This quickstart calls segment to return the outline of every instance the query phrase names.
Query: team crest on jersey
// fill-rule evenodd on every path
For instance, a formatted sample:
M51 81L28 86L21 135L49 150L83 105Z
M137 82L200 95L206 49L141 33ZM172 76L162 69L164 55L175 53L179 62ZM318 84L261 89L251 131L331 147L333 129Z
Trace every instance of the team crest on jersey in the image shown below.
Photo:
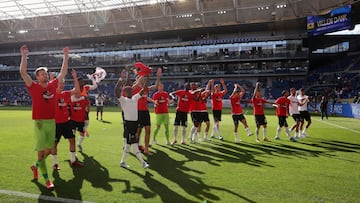
M80 103L75 103L74 107L72 108L75 110L81 110L82 108Z
M50 91L46 91L44 92L43 93L43 98L46 100L53 99L54 97L54 93L53 95Z
M184 96L180 99L183 101L188 101L188 99L187 95Z
M67 104L65 102L64 98L60 98L58 101L58 106L60 107L67 106Z

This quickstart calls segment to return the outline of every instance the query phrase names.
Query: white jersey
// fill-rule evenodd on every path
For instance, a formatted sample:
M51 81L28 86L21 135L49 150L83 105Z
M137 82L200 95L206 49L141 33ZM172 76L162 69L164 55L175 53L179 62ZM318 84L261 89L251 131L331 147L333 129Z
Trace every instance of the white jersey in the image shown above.
M95 100L95 105L98 106L103 106L104 104L104 97L102 96L97 96Z
M308 105L309 99L308 101L308 96L305 95L301 96L303 95L298 95L297 98L299 102L299 104L303 104L304 105L299 105L298 108L299 111L308 111Z
M287 97L290 101L289 110L289 114L291 115L295 114L299 114L298 104L298 100L296 96L293 96L291 95Z
M129 121L137 121L138 119L138 101L141 96L139 95L141 94L136 94L131 97L133 98L129 98L122 96L118 99L120 103L122 110L124 114L124 120Z

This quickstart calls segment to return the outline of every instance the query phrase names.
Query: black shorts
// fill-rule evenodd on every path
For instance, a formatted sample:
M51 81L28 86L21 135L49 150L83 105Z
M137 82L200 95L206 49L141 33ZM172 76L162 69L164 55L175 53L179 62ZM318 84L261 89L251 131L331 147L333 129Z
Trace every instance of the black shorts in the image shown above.
M187 124L188 117L187 115L188 113L186 112L176 111L176 115L174 123L175 126L180 126L178 125L185 126L186 128Z
M215 123L217 121L221 121L221 119L222 111L220 110L213 110L213 116Z
M191 112L191 116L192 120L194 123L199 122L199 123L204 122L210 121L209 120L208 112Z
M96 111L99 112L103 112L103 106L97 106L96 110L97 109Z
M71 120L70 119L71 127L72 131L73 129L73 134L76 130L82 133L84 133L84 127L85 123L83 122L78 122Z
M240 120L241 121L245 120L245 118L243 114L235 114L237 115L232 115L232 117L234 124L238 124Z
M56 125L56 129L55 142L59 142L61 138L62 135L65 139L74 138L75 136L72 130L71 124L68 120L68 122L62 123L57 123Z
M278 116L278 123L280 127L288 127L288 124L286 118L288 117L284 116Z
M255 122L257 126L266 125L267 123L265 115L255 115Z
M307 122L311 121L311 119L310 115L308 111L300 111L300 115L302 123L305 119Z
M139 126L138 122L136 121L125 121L124 124L125 128L124 128L126 139L127 144L131 144L136 143L139 141L139 138L137 134L137 130Z
M138 122L140 126L140 127L149 126L151 125L150 119L150 115L149 111L138 111Z
M301 121L301 117L300 114L293 114L292 117L293 118L295 122L300 122Z

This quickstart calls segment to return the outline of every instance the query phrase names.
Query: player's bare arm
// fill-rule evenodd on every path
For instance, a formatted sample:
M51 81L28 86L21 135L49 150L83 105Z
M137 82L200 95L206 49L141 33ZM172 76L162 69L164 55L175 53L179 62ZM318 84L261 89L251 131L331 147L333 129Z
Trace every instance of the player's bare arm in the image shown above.
M74 87L71 91L71 95L79 95L80 93L80 87L77 76L77 73L73 68L71 72L74 82Z
M224 96L227 92L228 92L227 87L223 78L221 78L220 81L221 85L222 83L223 91L222 92Z
M70 48L67 47L63 48L63 61L61 69L59 75L57 76L58 80L63 80L66 76L68 72L68 67L69 53L69 49Z
M23 45L20 49L21 55L20 72L20 74L26 85L30 87L32 83L32 79L28 73L27 72L27 61L28 49L26 45Z

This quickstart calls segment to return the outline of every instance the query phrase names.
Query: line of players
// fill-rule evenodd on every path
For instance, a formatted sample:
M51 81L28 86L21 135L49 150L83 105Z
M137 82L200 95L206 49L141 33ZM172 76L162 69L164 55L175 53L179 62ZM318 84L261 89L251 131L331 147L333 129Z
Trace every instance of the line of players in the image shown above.
M130 145L134 144L134 149L137 156L140 161L145 168L149 166L139 155L141 147L140 142L141 129L145 127L145 148L142 148L146 154L151 155L149 148L150 126L150 114L147 106L148 102L154 103L156 119L156 126L153 136L153 144L157 144L156 137L162 124L165 128L166 144L171 145L176 144L179 131L181 127L181 144L186 144L187 117L190 112L193 125L190 130L189 137L191 143L195 143L197 139L200 140L209 140L210 121L207 106L207 99L210 95L212 102L212 110L214 121L210 138L215 138L215 133L221 141L223 137L220 130L220 124L222 112L222 100L228 91L223 79L220 79L220 84L215 84L213 79L209 80L205 88L199 88L196 83L186 83L183 89L169 93L164 90L164 86L160 81L161 69L158 69L155 85L151 86L143 85L144 76L140 77L132 84L129 80L128 73L122 75L116 85L115 92L121 104L123 112L131 111L131 116L123 116L124 124L124 148L123 157L120 165L125 168L130 167L124 163L126 158L130 150ZM265 103L269 103L276 107L276 114L279 120L277 129L275 139L280 139L279 135L283 126L289 140L294 142L298 139L306 137L306 129L310 126L311 122L310 114L307 110L307 106L309 99L304 93L304 89L300 89L300 95L296 95L296 91L293 87L289 96L289 91L284 90L281 96L275 102L267 101L261 97L260 83L256 83L252 101L256 125L256 141L260 142L259 132L262 125L263 127L263 141L270 141L267 137L267 123L264 111L264 107ZM240 142L238 134L238 127L240 122L242 123L248 136L254 135L249 128L242 111L241 100L245 93L245 89L240 84L235 84L233 91L230 97L231 105L231 111L234 124L234 132L235 142ZM172 104L176 96L178 101L174 125L174 139L170 144L169 131L169 117L168 105ZM294 118L295 124L289 129L287 122L288 112ZM200 136L201 123L205 123L204 137ZM157 87L158 91L154 93L152 98L148 97L150 91L156 89ZM128 103L135 105L137 109L128 109ZM308 121L306 127L300 132L304 124L304 120ZM295 130L295 135L293 138L290 134L291 130ZM133 125L134 121L138 124ZM133 95L137 95L136 99ZM131 126L127 126L130 122Z
M64 78L67 74L69 53L69 49L64 47L64 57L62 67L58 76L49 81L46 67L37 68L35 72L37 81L33 81L27 71L27 61L28 49L24 44L21 48L21 56L20 73L32 97L33 107L34 130L38 159L31 167L34 179L38 180L38 168L40 168L48 189L53 189L54 185L49 178L45 160L48 155L52 154L55 171L60 169L57 159L57 146L62 135L69 140L70 164L74 167L80 167L84 166L76 158L75 134L76 130L80 132L78 143L79 151L83 150L81 144L84 138L90 105L87 96L87 91L96 88L96 81L93 86L84 84L83 80L77 77L76 73L73 69L74 88L69 91L64 91ZM155 139L161 124L165 124L165 133L167 140L167 144L170 144L168 127L169 123L168 106L172 101L168 93L163 90L164 86L160 82L161 69L159 67L155 85L149 87L149 69L145 75L138 74L135 84L128 83L129 76L123 71L114 91L121 104L123 112L125 145L121 163L122 167L129 168L125 163L126 156L129 152L131 144L139 142L141 129L145 127L145 145L144 152L149 155L150 125L150 115L147 105L148 101L155 103L156 126L153 143L157 143ZM202 122L206 123L204 140L208 140L208 133L210 123L206 105L207 98L211 95L214 121L211 137L216 133L219 139L223 139L219 128L222 110L222 98L227 92L226 86L223 79L220 79L223 90L219 84L214 85L214 80L209 80L205 89L197 87L195 82L190 89L190 84L185 84L185 89L170 93L173 97L178 96L178 102L174 127L174 139L171 144L176 144L179 127L182 126L182 138L181 143L185 144L185 138L187 123L187 115L190 111L193 124L190 133L191 142L195 142ZM295 138L299 137L299 131L304 123L299 118L304 118L309 122L301 135L306 135L306 130L311 124L310 115L306 115L301 110L309 100L305 95L301 94L303 98L299 98L295 103L291 103L287 100L283 103L278 99L274 104L277 108L277 114L279 118L279 126L277 132L277 139L281 128L285 126L287 134L289 132L284 114L290 104L299 106L301 117L296 117L294 111L293 116L297 122L291 129L296 129ZM240 141L237 132L239 121L243 123L248 135L252 135L248 127L246 120L243 115L240 101L245 91L239 84L235 84L233 92L230 97L232 108L232 115L234 122L234 131L235 141ZM256 140L259 141L259 127L264 126L264 141L268 141L266 134L266 121L262 105L269 102L261 98L259 83L257 83L252 101L254 106L256 125ZM136 153L144 168L150 167L139 153L137 145L133 145ZM151 90L158 88L152 99L147 96ZM125 80L128 84L123 86L123 94L119 87L125 83L121 82ZM286 97L288 93L285 91L282 96ZM139 103L142 98L142 104ZM129 108L126 107L128 102Z

